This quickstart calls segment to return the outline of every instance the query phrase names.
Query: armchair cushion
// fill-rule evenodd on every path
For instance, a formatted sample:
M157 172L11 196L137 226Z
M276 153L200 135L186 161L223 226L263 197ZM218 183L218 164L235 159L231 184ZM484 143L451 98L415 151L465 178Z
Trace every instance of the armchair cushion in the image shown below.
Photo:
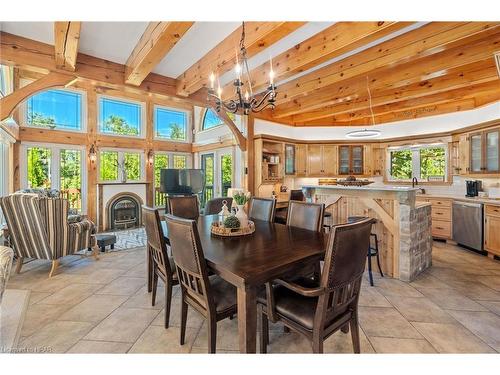
M300 325L308 330L312 330L318 301L318 297L306 297L294 292L282 285L275 285L273 288L274 301L276 313ZM305 288L318 288L318 284L314 280L307 278L299 278L293 282ZM347 307L340 309L332 316L326 317L325 322L325 326L329 325L346 311ZM257 302L267 307L267 300L265 292L262 292L258 295Z

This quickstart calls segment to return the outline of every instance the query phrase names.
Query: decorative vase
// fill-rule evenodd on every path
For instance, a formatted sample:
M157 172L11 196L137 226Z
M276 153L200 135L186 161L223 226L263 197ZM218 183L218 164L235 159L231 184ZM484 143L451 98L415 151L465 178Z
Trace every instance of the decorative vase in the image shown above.
M237 212L235 216L239 219L240 223L240 227L247 227L248 225L248 217L244 210L244 205L237 205Z

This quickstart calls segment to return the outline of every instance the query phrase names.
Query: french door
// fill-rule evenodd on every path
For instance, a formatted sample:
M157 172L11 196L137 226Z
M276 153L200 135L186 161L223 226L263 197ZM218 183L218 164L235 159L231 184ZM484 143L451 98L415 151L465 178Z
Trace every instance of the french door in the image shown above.
M202 207L209 200L216 197L222 197L227 196L229 187L231 189L233 182L233 165L234 161L232 149L223 149L201 154L200 159L200 164L205 174L205 187L201 199Z
M22 144L21 161L22 188L47 188L59 190L62 196L68 200L70 207L80 212L85 212L85 184L86 178L85 167L85 149L80 146L47 144L43 145L27 143Z

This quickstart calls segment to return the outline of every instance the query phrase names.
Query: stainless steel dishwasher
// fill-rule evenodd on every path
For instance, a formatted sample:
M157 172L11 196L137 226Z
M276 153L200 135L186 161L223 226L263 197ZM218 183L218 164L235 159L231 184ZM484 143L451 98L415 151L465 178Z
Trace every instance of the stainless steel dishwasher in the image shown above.
M459 244L464 245L473 249L481 251L483 250L483 204L466 202L453 201L452 212L453 240Z

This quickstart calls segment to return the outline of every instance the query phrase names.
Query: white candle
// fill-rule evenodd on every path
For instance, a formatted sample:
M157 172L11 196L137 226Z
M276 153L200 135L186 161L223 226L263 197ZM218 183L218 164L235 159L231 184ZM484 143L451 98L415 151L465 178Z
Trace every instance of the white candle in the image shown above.
M212 71L209 77L210 82L210 86L212 90L214 88L215 76L213 72Z
M274 73L272 63L272 57L270 57L270 70L269 74L270 80L270 84L273 85L274 79Z

